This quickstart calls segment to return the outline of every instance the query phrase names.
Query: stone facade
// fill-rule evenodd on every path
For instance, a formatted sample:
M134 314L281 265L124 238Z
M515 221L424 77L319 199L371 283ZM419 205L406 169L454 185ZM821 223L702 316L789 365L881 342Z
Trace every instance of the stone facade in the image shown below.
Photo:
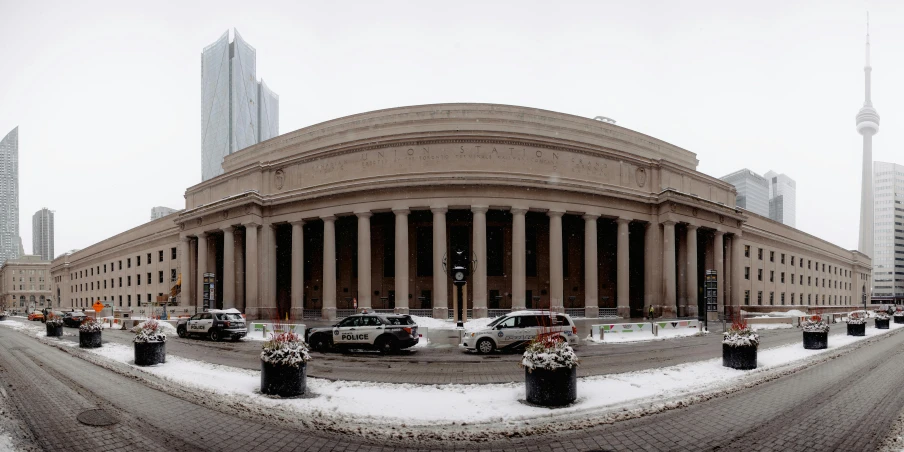
M50 262L42 260L41 256L28 255L15 259L7 260L0 268L0 300L5 301L7 310L23 312L32 309L39 310L52 307L56 308L60 306L52 296Z

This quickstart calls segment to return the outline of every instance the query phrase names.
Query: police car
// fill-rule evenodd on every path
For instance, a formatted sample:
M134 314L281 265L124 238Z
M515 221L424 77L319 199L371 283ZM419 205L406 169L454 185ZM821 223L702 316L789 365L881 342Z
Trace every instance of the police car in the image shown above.
M238 340L247 334L245 319L237 309L228 309L226 310L209 310L205 312L196 314L188 319L180 319L177 325L177 332L180 338L185 338L194 335L199 335L206 336L213 341L218 341L228 337L234 340Z
M517 311L497 318L485 327L467 331L463 334L460 346L469 351L473 350L483 354L490 353L498 349L511 350L524 348L532 340L541 334L547 334L559 337L573 346L579 343L577 330L572 320L568 315L539 311Z
M374 349L384 353L395 353L400 349L412 347L419 342L419 336L417 326L410 316L406 315L384 314L378 314L365 312L347 317L331 327L308 328L305 333L306 342L315 350L323 352L334 348L344 351L355 349Z

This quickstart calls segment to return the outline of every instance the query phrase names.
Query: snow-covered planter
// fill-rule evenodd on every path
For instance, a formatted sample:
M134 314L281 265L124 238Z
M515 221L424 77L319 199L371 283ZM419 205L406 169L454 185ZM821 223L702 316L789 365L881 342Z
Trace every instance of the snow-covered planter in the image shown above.
M904 324L904 312L900 311L896 311L893 317L894 323L899 324Z
M852 336L865 336L865 330L866 326L867 314L865 311L856 311L849 314L847 324L847 335Z
M579 360L571 346L559 337L541 333L538 337L531 341L524 352L521 365L525 370L526 398L528 403L543 406L562 406L567 405L575 401L577 396L576 385L577 387L576 371L579 364Z
M162 326L156 320L152 319L135 326L132 330L136 335L134 339L134 348L135 364L142 366L159 364L165 362L166 350L166 334Z
M97 348L102 346L102 325L93 319L89 319L79 326L79 345L83 348Z
M827 348L828 334L830 329L828 324L820 317L822 316L815 315L806 320L802 326L803 330L803 344L805 349L823 349Z
M757 351L759 343L759 336L747 324L744 320L737 320L732 325L723 335L722 347L723 349L723 366L741 370L754 369L757 367Z
M51 313L48 313L48 316L45 322L46 328L46 335L49 337L61 337L63 334L63 322L61 318Z
M890 317L886 312L882 311L877 311L875 319L875 329L889 329Z
M284 332L280 333L271 333L270 340L263 344L260 357L261 361L261 384L260 389L262 394L290 397L304 394L306 390L306 363L311 360L307 344L303 341L301 336L293 332Z
M8 320L7 319L9 315L9 312L4 310L5 311L0 311L0 321Z

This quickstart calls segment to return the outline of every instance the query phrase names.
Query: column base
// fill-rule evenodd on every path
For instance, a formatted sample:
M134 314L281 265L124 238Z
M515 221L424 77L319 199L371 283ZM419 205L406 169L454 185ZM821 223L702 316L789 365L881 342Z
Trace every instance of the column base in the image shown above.
M473 308L472 309L472 318L484 318L488 317L488 309L485 307L475 307Z
M260 318L259 312L257 307L250 307L246 308L244 313L247 320L259 320ZM201 312L200 307L197 312Z
M254 315L256 319L261 320L267 320L271 321L276 319L277 313L277 309L274 307L258 307L254 308L249 308L249 311L252 311L252 315Z
M560 305L555 305L557 306L550 306L550 309L549 309L551 313L557 313L561 314L565 313L564 306Z
M432 313L434 319L438 319L445 320L448 318L448 308L444 307L434 307Z
M625 319L629 319L630 317L630 307L626 307L620 306L617 309L618 316L621 318Z
M698 307L693 305L690 305L686 307L686 312L685 316L688 317L697 317L698 311Z
M290 308L289 315L289 319L290 323L302 323L304 317L303 308Z
M394 308L394 313L396 314L405 315L409 314L409 308L407 307L398 307Z
M321 312L322 319L327 320L335 320L337 314L335 306L330 308L322 308L322 314Z
M664 318L672 318L676 317L676 308L671 306L663 306L661 312L661 317Z
M525 305L523 304L519 305L513 305L511 309L512 312L518 311L522 311L527 309Z
M585 306L585 317L588 318L598 318L599 316L599 307L597 306Z
M719 313L717 312L707 312L707 318L709 322L715 322L719 320Z
M687 305L680 305L676 307L678 308L677 309L676 313L678 317L686 317L687 315Z

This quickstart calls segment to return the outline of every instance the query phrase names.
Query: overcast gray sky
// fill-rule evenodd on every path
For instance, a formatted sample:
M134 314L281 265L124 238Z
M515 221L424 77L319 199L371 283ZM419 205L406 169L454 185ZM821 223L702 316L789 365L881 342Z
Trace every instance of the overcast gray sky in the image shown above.
M27 253L31 253L31 215L45 205L56 212L56 254L86 246L148 221L152 206L184 207L184 189L200 181L200 51L234 26L257 51L257 72L280 97L280 133L285 133L336 117L388 107L441 102L489 102L535 107L590 117L604 114L626 127L696 152L700 171L718 177L745 166L762 174L771 169L797 179L798 228L844 247L857 248L862 138L855 131L854 117L863 102L863 66L866 10L871 16L874 105L882 117L880 132L874 140L874 159L904 163L904 57L904 1L727 2L723 1L605 1L307 2L225 1L204 2L0 1L0 138L15 126L20 126L20 230Z

